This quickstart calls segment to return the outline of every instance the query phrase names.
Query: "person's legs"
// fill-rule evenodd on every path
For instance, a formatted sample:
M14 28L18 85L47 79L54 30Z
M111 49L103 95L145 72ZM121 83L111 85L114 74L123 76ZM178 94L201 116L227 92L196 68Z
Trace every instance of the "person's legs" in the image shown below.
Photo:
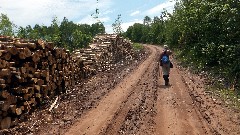
M163 75L164 81L165 79L165 84L166 86L169 85L169 75Z
M164 81L165 79L165 84L166 86L169 85L169 77L170 67L168 66L164 66L162 67L163 77Z
M170 68L170 63L169 66L167 68L167 77L165 85L167 85L165 86L169 85L169 80Z

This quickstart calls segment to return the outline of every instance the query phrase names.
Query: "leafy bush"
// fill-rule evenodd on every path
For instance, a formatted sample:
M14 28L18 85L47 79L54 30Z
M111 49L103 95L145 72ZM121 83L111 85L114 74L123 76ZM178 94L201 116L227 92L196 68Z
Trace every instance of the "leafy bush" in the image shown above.
M144 48L142 44L138 43L133 43L132 47L133 47L134 50L142 50Z
M206 69L210 71L216 75L225 78L236 90L240 91L239 87L240 83L240 39L240 29L238 25L240 18L240 2L237 0L228 0L224 1L214 0L195 0L189 1L181 0L175 5L175 9L173 13L166 22L167 30L167 42L171 44L171 46L181 51L178 57L183 57L181 58L185 63L187 62L191 65L193 65L200 70ZM178 38L178 43L174 42Z

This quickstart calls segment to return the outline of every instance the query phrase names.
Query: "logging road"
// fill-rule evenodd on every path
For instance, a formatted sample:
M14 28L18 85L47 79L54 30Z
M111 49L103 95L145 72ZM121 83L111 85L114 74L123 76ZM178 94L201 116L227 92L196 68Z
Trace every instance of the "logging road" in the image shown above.
M162 48L150 45L145 45L145 51L139 54L139 58L130 63L121 64L113 70L101 72L85 81L80 80L79 83L60 96L56 106L50 113L47 108L42 110L36 111L28 117L27 121L12 129L6 130L3 134L10 135L14 134L55 135L119 135L123 134L128 135L206 135L240 135L240 113L239 109L234 109L230 107L213 95L211 91L206 91L205 87L209 81L201 74L198 75L192 74L186 69L180 66L173 60L174 67L171 71L170 76L170 86L164 86L160 68L157 62Z
M150 54L147 59L143 62L134 70L129 74L108 93L100 100L97 106L91 109L86 113L69 128L65 134L68 135L93 135L97 134L106 135L122 134L161 135L195 135L228 133L226 131L222 132L214 127L214 119L212 119L212 126L209 125L209 118L213 113L209 114L204 108L196 104L196 100L200 102L197 97L190 89L194 87L195 83L189 84L193 81L188 82L187 77L181 72L179 68L174 67L171 71L170 76L170 86L165 86L162 78L161 71L157 62L161 49L160 47L147 45L150 51ZM201 100L205 100L202 97ZM215 123L219 121L217 119Z

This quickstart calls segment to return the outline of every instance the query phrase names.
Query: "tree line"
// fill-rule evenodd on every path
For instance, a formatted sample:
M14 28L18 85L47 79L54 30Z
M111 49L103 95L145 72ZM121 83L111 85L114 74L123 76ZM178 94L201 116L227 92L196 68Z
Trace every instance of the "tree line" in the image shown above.
M234 87L239 89L240 81L240 26L239 28L240 20L240 0L178 0L175 5L174 10L171 14L166 11L160 13L159 17L155 17L152 19L147 16L143 19L143 24L136 23L128 28L125 34L125 36L135 42L158 44L167 44L178 52L178 57L184 62L189 64L199 70L205 70L212 71L216 75L224 78Z
M105 33L105 28L103 24L101 22L95 23L91 25L85 24L76 24L71 21L69 21L65 16L61 22L58 21L57 17L54 17L52 21L50 26L41 25L37 24L32 27L30 24L25 27L20 26L18 27L12 22L9 19L6 14L1 14L0 19L0 35L9 36L16 36L20 38L33 39L42 39L47 41L54 42L55 45L59 47L63 47L72 51L78 48L82 48L87 46L91 41L94 36L99 33Z

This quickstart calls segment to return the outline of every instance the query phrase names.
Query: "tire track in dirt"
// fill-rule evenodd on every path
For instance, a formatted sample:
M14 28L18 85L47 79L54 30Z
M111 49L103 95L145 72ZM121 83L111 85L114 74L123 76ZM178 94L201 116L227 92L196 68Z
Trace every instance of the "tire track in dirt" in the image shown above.
M213 134L208 127L208 126L194 105L194 100L189 96L189 91L182 78L182 76L177 68L172 68L170 76L170 86L165 86L159 69L158 60L160 54L161 48L156 46L146 45L152 51L149 56L138 68L125 78L99 102L99 105L91 110L76 123L66 134L77 135L85 134L88 135L102 134L100 135L125 134L150 135L185 135L192 134L190 135L205 134Z
M177 68L173 68L172 70L171 68L170 79L170 86L164 86L164 81L161 77L160 80L160 84L161 84L158 90L157 108L156 123L156 134L159 135L187 135L212 134L208 127L202 118L199 114L198 110L194 107L194 102L190 96L188 90L188 89L182 79L182 75L179 72Z
M221 98L212 95L211 91L210 91L206 88L209 81L208 79L204 77L200 74L190 74L189 71L183 70L179 70L183 81L185 85L188 89L189 94L194 102L194 106L199 115L199 118L203 120L203 123L209 127L211 133L215 135L226 135L224 134L239 135L240 133L240 121L239 123L240 117L240 110L229 106L224 103ZM180 69L183 67L179 67Z
M153 62L156 57L157 51L152 47L150 47L152 53L150 54L148 59L141 64L133 73L128 76L119 84L99 102L99 105L91 110L70 128L66 135L69 134L74 135L74 134L78 135L83 134L87 134L91 135L101 133L99 132L104 131L107 126L111 121L113 119L114 115L123 102L129 95L134 87L138 82L141 77L146 71L148 66Z
M111 122L106 129L106 130L101 133L103 135L124 134L134 134L140 132L138 133L145 134L149 134L153 133L153 127L154 123L153 118L155 114L154 105L155 107L157 97L156 92L157 94L158 76L159 78L158 69L158 63L156 63L157 59L160 55L157 53L153 56L154 58L153 62L151 62L146 71L143 75L139 80L139 81L134 88L133 88L131 93L125 101L123 102L121 106L115 114L115 115ZM155 48L154 48L157 52L159 51Z
M122 105L113 118L111 122L106 129L102 134L106 135L119 134L128 134L151 135L178 135L191 134L195 135L200 134L212 134L207 125L199 114L194 106L193 101L190 96L187 88L182 80L182 77L177 68L172 69L171 74L171 81L172 85L168 86L162 85L164 84L157 62L159 56L160 55L156 54L154 60L150 64L148 68L133 90L134 94L130 96L126 100ZM160 52L160 48L155 47L156 52Z

